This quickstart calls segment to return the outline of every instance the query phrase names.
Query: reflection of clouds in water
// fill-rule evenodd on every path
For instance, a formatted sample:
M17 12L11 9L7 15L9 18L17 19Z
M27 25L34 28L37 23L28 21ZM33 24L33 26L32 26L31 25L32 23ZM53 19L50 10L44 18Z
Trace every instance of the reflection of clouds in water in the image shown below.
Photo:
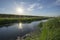
M10 40L23 40L21 39L22 37L20 36L24 36L24 35L33 31L35 31L35 29L37 26L39 22L35 22L37 21L30 23L25 23L19 22L21 23L15 23L12 25L11 25L7 27L9 28L5 27L0 28L0 38L1 36L0 40L7 40L5 39ZM18 36L18 37L17 38L17 36ZM1 39L2 38L4 39Z
M19 37L19 35L16 40L24 40L23 37Z
M18 36L16 40L20 40L20 36L19 38Z
M20 22L18 28L20 29L24 28L22 26L22 22L21 24Z

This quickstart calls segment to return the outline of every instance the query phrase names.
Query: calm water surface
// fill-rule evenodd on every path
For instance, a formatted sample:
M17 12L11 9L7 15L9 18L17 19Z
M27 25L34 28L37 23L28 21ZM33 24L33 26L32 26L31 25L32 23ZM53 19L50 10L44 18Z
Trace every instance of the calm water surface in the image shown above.
M20 23L13 23L8 25L6 24L6 25L0 26L0 40L19 40L16 38L21 37L27 34L27 33L34 31L40 22L42 21L35 21L30 23L22 23L21 21ZM7 25L7 26L6 25Z

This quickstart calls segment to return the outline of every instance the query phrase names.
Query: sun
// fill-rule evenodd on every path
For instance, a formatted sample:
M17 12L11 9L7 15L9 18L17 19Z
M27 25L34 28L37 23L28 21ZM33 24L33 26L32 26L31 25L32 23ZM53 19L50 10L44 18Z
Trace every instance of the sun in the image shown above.
M24 9L19 7L17 9L16 7L16 12L19 13L23 13L24 11Z

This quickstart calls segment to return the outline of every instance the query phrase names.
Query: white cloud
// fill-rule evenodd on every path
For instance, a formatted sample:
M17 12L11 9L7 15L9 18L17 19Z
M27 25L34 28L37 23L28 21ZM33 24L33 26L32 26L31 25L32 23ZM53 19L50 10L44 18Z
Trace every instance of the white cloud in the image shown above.
M44 6L39 6L38 9L42 9L43 7Z
M40 1L42 0L37 0Z
M60 6L60 0L56 0L54 1L48 5L45 6L45 8L51 8L56 6Z
M16 6L20 6L20 7L25 5L25 2L21 2L19 3L15 1L14 3Z
M18 5L25 7L23 6L27 3L23 2L19 2L21 3Z
M27 10L30 11L34 10L34 7L37 5L35 4L31 4Z
M38 3L33 3L35 4L31 4L28 8L27 10L30 11L32 11L36 9L42 9L44 7L42 6Z
M55 4L56 2L56 5L60 5L60 0L56 0Z
M16 6L17 7L21 7L28 11L32 11L38 9L42 9L43 8L40 3L36 3L30 4L31 3L21 2L19 3L15 1L14 3ZM39 1L41 0L36 0Z
M7 9L5 8L0 8L1 11L5 11Z

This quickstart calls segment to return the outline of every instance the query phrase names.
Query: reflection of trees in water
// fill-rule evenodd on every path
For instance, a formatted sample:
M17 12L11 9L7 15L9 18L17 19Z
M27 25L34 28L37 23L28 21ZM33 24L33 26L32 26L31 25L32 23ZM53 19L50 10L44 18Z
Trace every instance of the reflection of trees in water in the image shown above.
M7 27L14 24L15 23L8 23L4 24L0 24L0 27Z
M16 23L31 23L33 21L19 21L15 22L3 21L4 22L0 22L0 27L8 27Z
M6 35L7 39L4 39L4 40L16 40L19 39L19 40L22 40L22 37L23 37L23 39L27 37L23 35L26 35L28 33L31 32L31 30L27 30L27 31L24 30L24 31L21 32L21 30L19 31L18 35L19 37L17 37L17 35L16 36L12 36L11 38L8 38ZM7 22L7 23L2 23L0 24L0 27L9 27L12 26L13 24L15 25L15 24L19 24L20 23L20 26L22 26L22 24L24 24L24 23L31 23L32 21L29 21L29 22L21 22L21 21L20 22ZM20 27L21 28L21 27ZM16 32L16 31L15 32ZM23 36L24 36L24 37Z

